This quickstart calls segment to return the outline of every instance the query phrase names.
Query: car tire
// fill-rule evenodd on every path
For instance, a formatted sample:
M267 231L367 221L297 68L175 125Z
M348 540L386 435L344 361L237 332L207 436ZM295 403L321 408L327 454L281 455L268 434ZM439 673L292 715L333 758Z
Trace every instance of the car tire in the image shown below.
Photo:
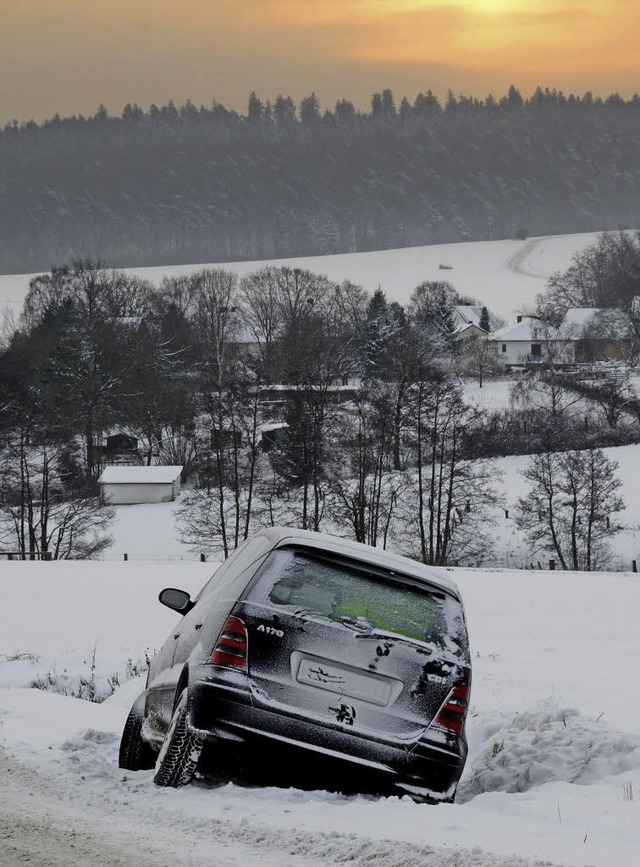
M144 692L138 698L132 707L125 723L120 743L118 764L119 768L133 771L153 769L156 759L156 753L152 748L142 737L141 733L144 720L144 713L146 696Z
M154 781L157 785L165 787L179 787L189 783L195 773L203 746L203 741L188 730L187 721L187 712L188 694L186 689L181 693L175 708L162 746L157 758Z

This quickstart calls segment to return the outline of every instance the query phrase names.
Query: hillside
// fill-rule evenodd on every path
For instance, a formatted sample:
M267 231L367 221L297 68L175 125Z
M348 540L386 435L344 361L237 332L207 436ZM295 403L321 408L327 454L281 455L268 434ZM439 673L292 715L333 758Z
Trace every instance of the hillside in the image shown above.
M523 241L493 241L446 244L360 253L242 262L215 263L242 276L268 264L302 268L323 275L339 283L347 279L372 292L380 285L389 299L406 305L412 292L421 282L431 280L447 280L461 293L481 301L497 314L509 319L535 300L536 295L543 290L549 276L568 267L574 254L595 242L598 234L590 233L533 238ZM32 274L0 275L0 310L8 307L16 317L21 309ZM159 284L163 278L193 273L202 269L203 265L193 264L126 269L131 273Z
M33 680L50 681L52 688L76 690L80 674L106 686L106 676L115 672L125 681L128 659L138 665L147 648L156 648L170 631L175 616L155 601L160 588L171 584L195 591L211 572L208 564L96 563L0 563L0 585L6 601L0 608L0 771L4 777L0 821L2 867L18 864L17 853L29 848L33 865L100 864L117 867L134 862L145 867L211 867L213 863L299 867L341 863L414 867L531 867L535 864L634 867L637 863L638 790L640 786L640 700L632 685L640 654L636 625L640 588L636 575L466 570L450 571L465 600L473 654L474 677L468 731L470 755L456 804L431 807L396 798L346 797L328 792L199 782L185 790L156 789L150 772L124 773L117 768L118 738L129 707L144 679L128 680L102 705L25 687Z
M397 109L391 95L369 114L358 113L346 102L334 112L298 111L290 99L272 111L261 105L247 118L218 106L211 109L170 105L145 112L130 106L119 119L101 112L92 118L55 118L49 123L8 126L0 134L0 272L43 270L74 257L100 258L115 266L245 260L361 251L463 241L477 241L624 228L640 224L637 190L640 184L640 110L638 100L577 98L541 91L525 102L516 91L501 101L450 100L444 108L427 97Z

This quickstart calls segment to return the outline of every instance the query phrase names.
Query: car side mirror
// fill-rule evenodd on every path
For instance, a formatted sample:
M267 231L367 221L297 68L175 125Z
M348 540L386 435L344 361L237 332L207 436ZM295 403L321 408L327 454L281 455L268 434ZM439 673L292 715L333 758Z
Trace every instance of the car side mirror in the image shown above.
M194 607L194 603L187 592L176 588L165 588L160 593L158 598L161 604L181 614L185 615Z

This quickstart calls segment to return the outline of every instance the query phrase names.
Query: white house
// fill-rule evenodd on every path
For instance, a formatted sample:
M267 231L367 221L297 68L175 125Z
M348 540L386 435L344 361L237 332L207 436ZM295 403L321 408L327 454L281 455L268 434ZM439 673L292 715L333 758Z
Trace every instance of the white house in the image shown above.
M180 478L182 466L117 466L107 466L98 480L103 501L113 505L169 502L175 500L180 491Z
M547 325L536 318L519 315L516 324L491 333L487 338L494 343L497 357L508 366L530 365L538 363L571 364L578 362L619 359L624 356L624 343L628 336L628 323L622 311L593 308L570 308L566 313L562 324L558 329Z
M521 365L533 362L542 362L548 353L546 344L549 336L549 329L541 324L538 319L519 315L516 324L498 330L489 335L488 340L495 342L497 358L507 365Z

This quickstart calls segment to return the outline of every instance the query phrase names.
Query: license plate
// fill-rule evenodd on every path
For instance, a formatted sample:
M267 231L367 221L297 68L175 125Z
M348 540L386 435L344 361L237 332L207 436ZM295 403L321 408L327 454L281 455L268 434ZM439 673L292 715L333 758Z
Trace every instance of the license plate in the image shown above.
M307 658L303 658L300 663L296 678L299 683L310 685L340 695L363 700L381 706L388 706L391 695L391 684L386 679L362 673L320 660Z

